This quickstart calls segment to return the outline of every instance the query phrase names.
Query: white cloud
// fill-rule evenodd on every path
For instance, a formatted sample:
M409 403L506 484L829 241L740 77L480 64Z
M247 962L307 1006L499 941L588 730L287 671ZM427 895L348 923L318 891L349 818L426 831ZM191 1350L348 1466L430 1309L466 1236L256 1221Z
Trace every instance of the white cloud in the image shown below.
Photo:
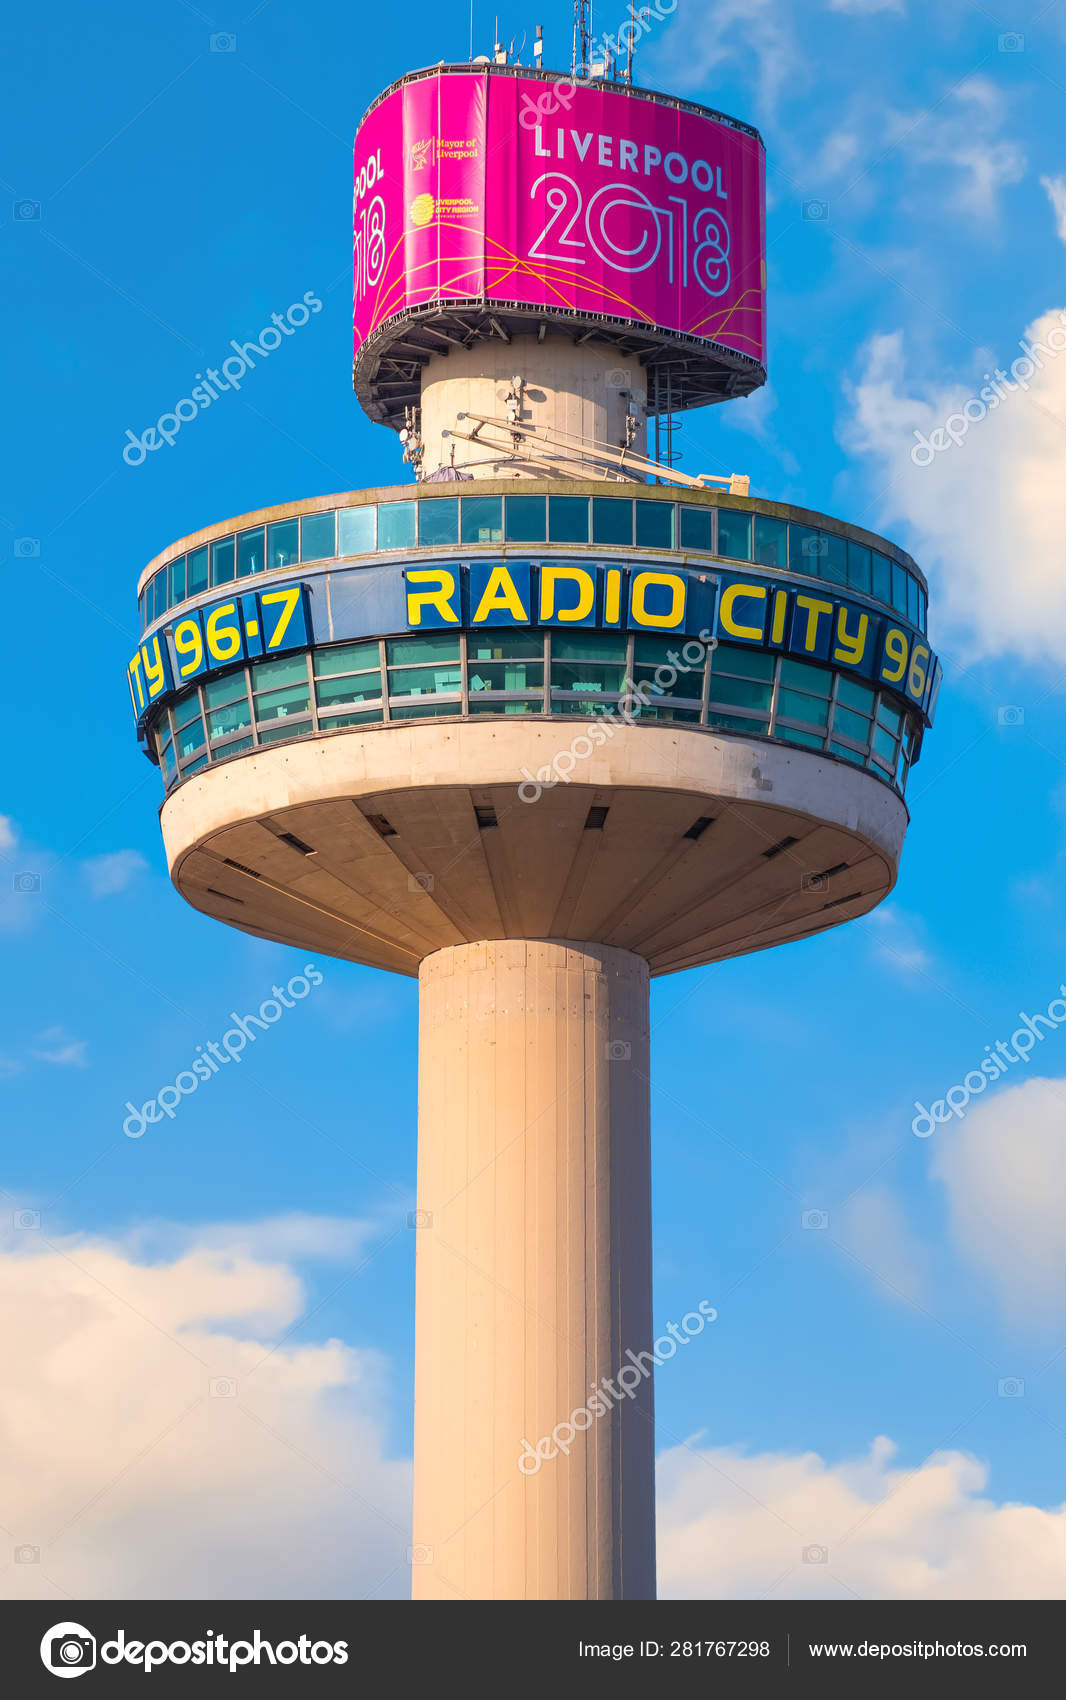
M913 1471L893 1464L896 1447L882 1436L864 1457L831 1465L814 1453L745 1455L733 1448L688 1446L671 1449L660 1457L658 1468L657 1533L661 1597L697 1599L766 1597L866 1599L1061 1598L1066 1589L1066 1508L993 1502L983 1494L989 1476L985 1464L960 1452L936 1453ZM825 1548L826 1562L803 1562L803 1548Z
M877 1284L883 1294L901 1301L917 1302L923 1297L926 1284L926 1261L923 1249L914 1238L899 1200L889 1188L868 1185L854 1195L845 1206L836 1236Z
M37 1047L31 1053L36 1059L53 1065L83 1067L86 1063L87 1041L75 1039L58 1025L45 1030L38 1036Z
M170 1261L150 1265L135 1260L122 1242L68 1239L29 1251L0 1248L0 1349L4 1363L18 1366L0 1397L0 1500L14 1543L41 1548L39 1564L12 1564L10 1541L0 1557L0 1590L9 1597L142 1598L287 1598L393 1596L407 1593L406 1549L409 1543L409 1464L386 1457L382 1431L383 1366L377 1354L332 1340L311 1345L281 1334L299 1321L306 1305L303 1285L285 1257L293 1242L282 1227L272 1253L268 1224L239 1233L230 1244L192 1245ZM211 1381L236 1384L235 1396L212 1395Z
M680 19L652 49L650 56L658 85L689 89L704 88L721 80L723 66L737 64L753 73L756 103L763 115L771 115L800 68L801 54L789 22L777 0L717 0L701 8L696 28L687 17Z
M997 214L1001 190L1021 180L1027 163L1021 146L999 135L1007 112L1001 92L991 79L975 73L956 85L942 101L919 113L903 112L890 115L887 136L924 176L947 169L956 174L953 204L976 219L986 222Z
M12 819L8 816L0 815L0 853L12 850L17 842L17 833Z
M932 1172L945 1186L952 1237L959 1253L986 1276L1005 1308L1015 1317L1038 1325L1061 1321L1066 1314L1066 1138L1066 1081L1032 1078L969 1104L966 1116L938 1127L932 1142ZM1043 1042L1056 1043L1054 1033Z
M91 895L97 898L113 895L124 891L148 865L144 857L136 850L127 849L88 858L82 865L82 870Z
M1028 659L1066 660L1066 575L1062 570L1066 515L1066 357L1046 341L1051 331L1059 342L1066 316L1051 309L1026 328L1025 342L1044 345L1042 364L1026 379L1029 389L1010 388L998 402L987 372L974 372L966 382L911 377L906 370L902 333L875 336L865 348L862 375L848 390L850 413L841 433L848 449L869 457L881 496L876 522L890 529L901 521L908 529L908 545L933 577L932 613L941 631L946 625L971 656L1015 652ZM984 390L989 404L965 429L954 426L959 442L931 454L927 465L914 465L910 452L926 439ZM1012 351L1001 357L1008 368L1021 356Z
M1066 176L1053 177L1042 176L1040 181L1048 196L1055 217L1057 234L1060 240L1066 243Z
M872 937L874 954L883 964L902 974L909 975L925 973L932 967L933 959L921 940L920 922L892 905L881 905L866 918L866 925Z

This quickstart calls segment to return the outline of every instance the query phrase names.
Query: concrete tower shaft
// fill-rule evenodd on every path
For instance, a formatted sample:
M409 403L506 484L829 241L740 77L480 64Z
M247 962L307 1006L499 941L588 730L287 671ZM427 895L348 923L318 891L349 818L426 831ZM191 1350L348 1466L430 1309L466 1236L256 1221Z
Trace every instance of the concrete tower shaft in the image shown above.
M655 1590L651 1359L652 1327L647 964L634 954L586 943L503 941L445 949L426 958L420 971L418 1236L413 1593L416 1599L651 1598Z

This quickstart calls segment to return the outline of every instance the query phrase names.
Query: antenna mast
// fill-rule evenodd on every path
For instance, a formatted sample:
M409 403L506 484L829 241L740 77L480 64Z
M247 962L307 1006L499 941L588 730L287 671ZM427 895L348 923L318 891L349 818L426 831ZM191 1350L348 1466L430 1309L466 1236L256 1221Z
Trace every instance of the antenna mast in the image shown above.
M591 48L591 0L574 0L573 19L572 76L588 76Z

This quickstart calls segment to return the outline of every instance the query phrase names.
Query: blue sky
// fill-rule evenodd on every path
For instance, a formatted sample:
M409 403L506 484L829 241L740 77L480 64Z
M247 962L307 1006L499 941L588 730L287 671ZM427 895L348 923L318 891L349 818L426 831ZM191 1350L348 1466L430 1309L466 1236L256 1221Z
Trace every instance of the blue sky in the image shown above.
M637 76L758 123L768 145L770 386L750 401L691 415L681 436L683 470L747 471L753 490L877 528L911 550L931 578L930 629L947 667L937 722L909 788L913 817L898 887L886 911L811 942L657 982L653 992L655 1315L661 1325L708 1298L720 1320L658 1377L665 1587L674 1592L1010 1592L1011 1501L1040 1509L1043 1575L1066 1587L1064 1397L1066 1032L1052 1033L967 1112L923 1141L910 1134L915 1102L939 1098L1066 981L1061 885L1066 827L1065 361L1055 355L923 468L909 451L1066 309L1066 10L863 0L683 0L640 49ZM326 960L321 988L143 1140L122 1136L125 1100L143 1101L307 958L233 933L185 908L169 886L156 816L161 785L134 743L123 669L135 636L137 573L160 548L195 527L276 501L405 480L394 437L364 420L350 390L351 139L365 104L408 67L467 54L467 9L422 4L374 16L324 0L270 0L244 15L104 0L7 22L1 62L9 135L0 188L7 326L0 568L9 601L3 650L7 729L0 813L2 1260L58 1356L33 1357L42 1412L66 1347L95 1362L52 1288L79 1262L105 1257L115 1282L160 1270L174 1328L276 1342L288 1373L310 1377L265 1468L299 1499L295 1445L344 1458L346 1422L401 1509L411 1424L416 997L413 984ZM224 356L310 290L325 309L160 452L129 468L120 451ZM754 1526L777 1491L801 1505L804 1534L832 1548L849 1505L871 1508L862 1551L810 1575ZM309 1588L406 1590L398 1533L355 1574L339 1529ZM100 1530L27 1576L6 1565L7 1588L85 1592ZM145 1442L170 1456L149 1423L90 1456L68 1491L88 1501ZM98 1367L137 1406L146 1323L131 1299L129 1336ZM569 11L555 0L539 14L500 13L505 40L545 22L547 65L568 60ZM45 1550L62 1515L31 1499L0 1521ZM134 1530L165 1487L135 1471L115 1520ZM115 1591L135 1591L128 1535L104 1568ZM239 1299L196 1299L199 1278L245 1282ZM237 1542L230 1567L252 1592L268 1584ZM489 51L493 14L477 5L474 51ZM744 1485L725 1507L709 1459ZM197 1592L173 1559L158 1588ZM878 1435L899 1450L866 1458Z

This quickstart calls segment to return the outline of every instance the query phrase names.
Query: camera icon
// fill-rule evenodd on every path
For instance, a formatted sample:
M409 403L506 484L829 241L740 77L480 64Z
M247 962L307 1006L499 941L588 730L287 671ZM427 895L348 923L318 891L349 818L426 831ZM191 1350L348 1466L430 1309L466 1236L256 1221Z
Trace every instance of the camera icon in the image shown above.
M434 889L434 876L424 872L409 874L408 881L408 891L413 892L420 890L429 893Z
M432 1211L416 1210L407 1213L407 1224L408 1228L417 1230L431 1228L433 1221Z
M39 539L30 537L15 538L13 545L13 552L16 557L24 559L40 557L41 549Z
M813 1544L802 1548L802 1561L806 1564L819 1564L823 1565L828 1563L829 1555L828 1549L824 1546L819 1544Z
M826 222L829 217L829 203L821 200L810 199L802 202L802 218L807 221Z
M79 1676L96 1666L96 1640L89 1630L77 1623L66 1622L56 1625L45 1633L40 1648L42 1662L54 1675L64 1678Z
M615 389L628 390L632 388L632 373L630 368L611 368L605 374L605 381L606 387Z
M606 1060L610 1062L627 1061L631 1060L631 1046L629 1042L623 1041L609 1041L605 1046L605 1052Z
M821 535L808 537L803 540L801 547L801 553L808 558L824 558L828 553L828 539Z
M29 199L14 201L12 210L14 221L39 221L41 216L41 203Z
M210 52L224 54L235 53L237 48L237 38L235 34L228 32L218 32L210 35L209 40Z
M829 880L827 875L823 873L817 874L803 874L801 881L801 891L821 892L827 891L829 884Z
M997 708L997 723L1003 727L1017 727L1023 725L1025 717L1023 708L1016 705L1002 705Z
M16 1229L23 1230L39 1230L41 1223L40 1211L32 1209L21 1209L13 1212L13 1222Z
M1008 1377L999 1380L997 1384L997 1395L1002 1398L1017 1398L1024 1397L1025 1384L1023 1379Z
M40 1562L40 1548L31 1544L20 1544L14 1548L14 1563L19 1564L36 1564Z
M212 1398L237 1398L238 1385L233 1379L225 1377L220 1377L209 1380L209 1393Z
M433 1562L433 1548L425 1545L417 1545L406 1548L406 1560L411 1564L428 1564Z
M34 894L40 892L42 883L40 874L29 871L22 871L14 874L12 882L13 891L22 894Z
M830 1220L829 1213L822 1209L808 1209L802 1213L801 1221L803 1230L822 1231L828 1229Z
M1024 35L1014 32L1008 32L1000 35L997 40L997 50L1002 53L1024 53L1025 39Z

